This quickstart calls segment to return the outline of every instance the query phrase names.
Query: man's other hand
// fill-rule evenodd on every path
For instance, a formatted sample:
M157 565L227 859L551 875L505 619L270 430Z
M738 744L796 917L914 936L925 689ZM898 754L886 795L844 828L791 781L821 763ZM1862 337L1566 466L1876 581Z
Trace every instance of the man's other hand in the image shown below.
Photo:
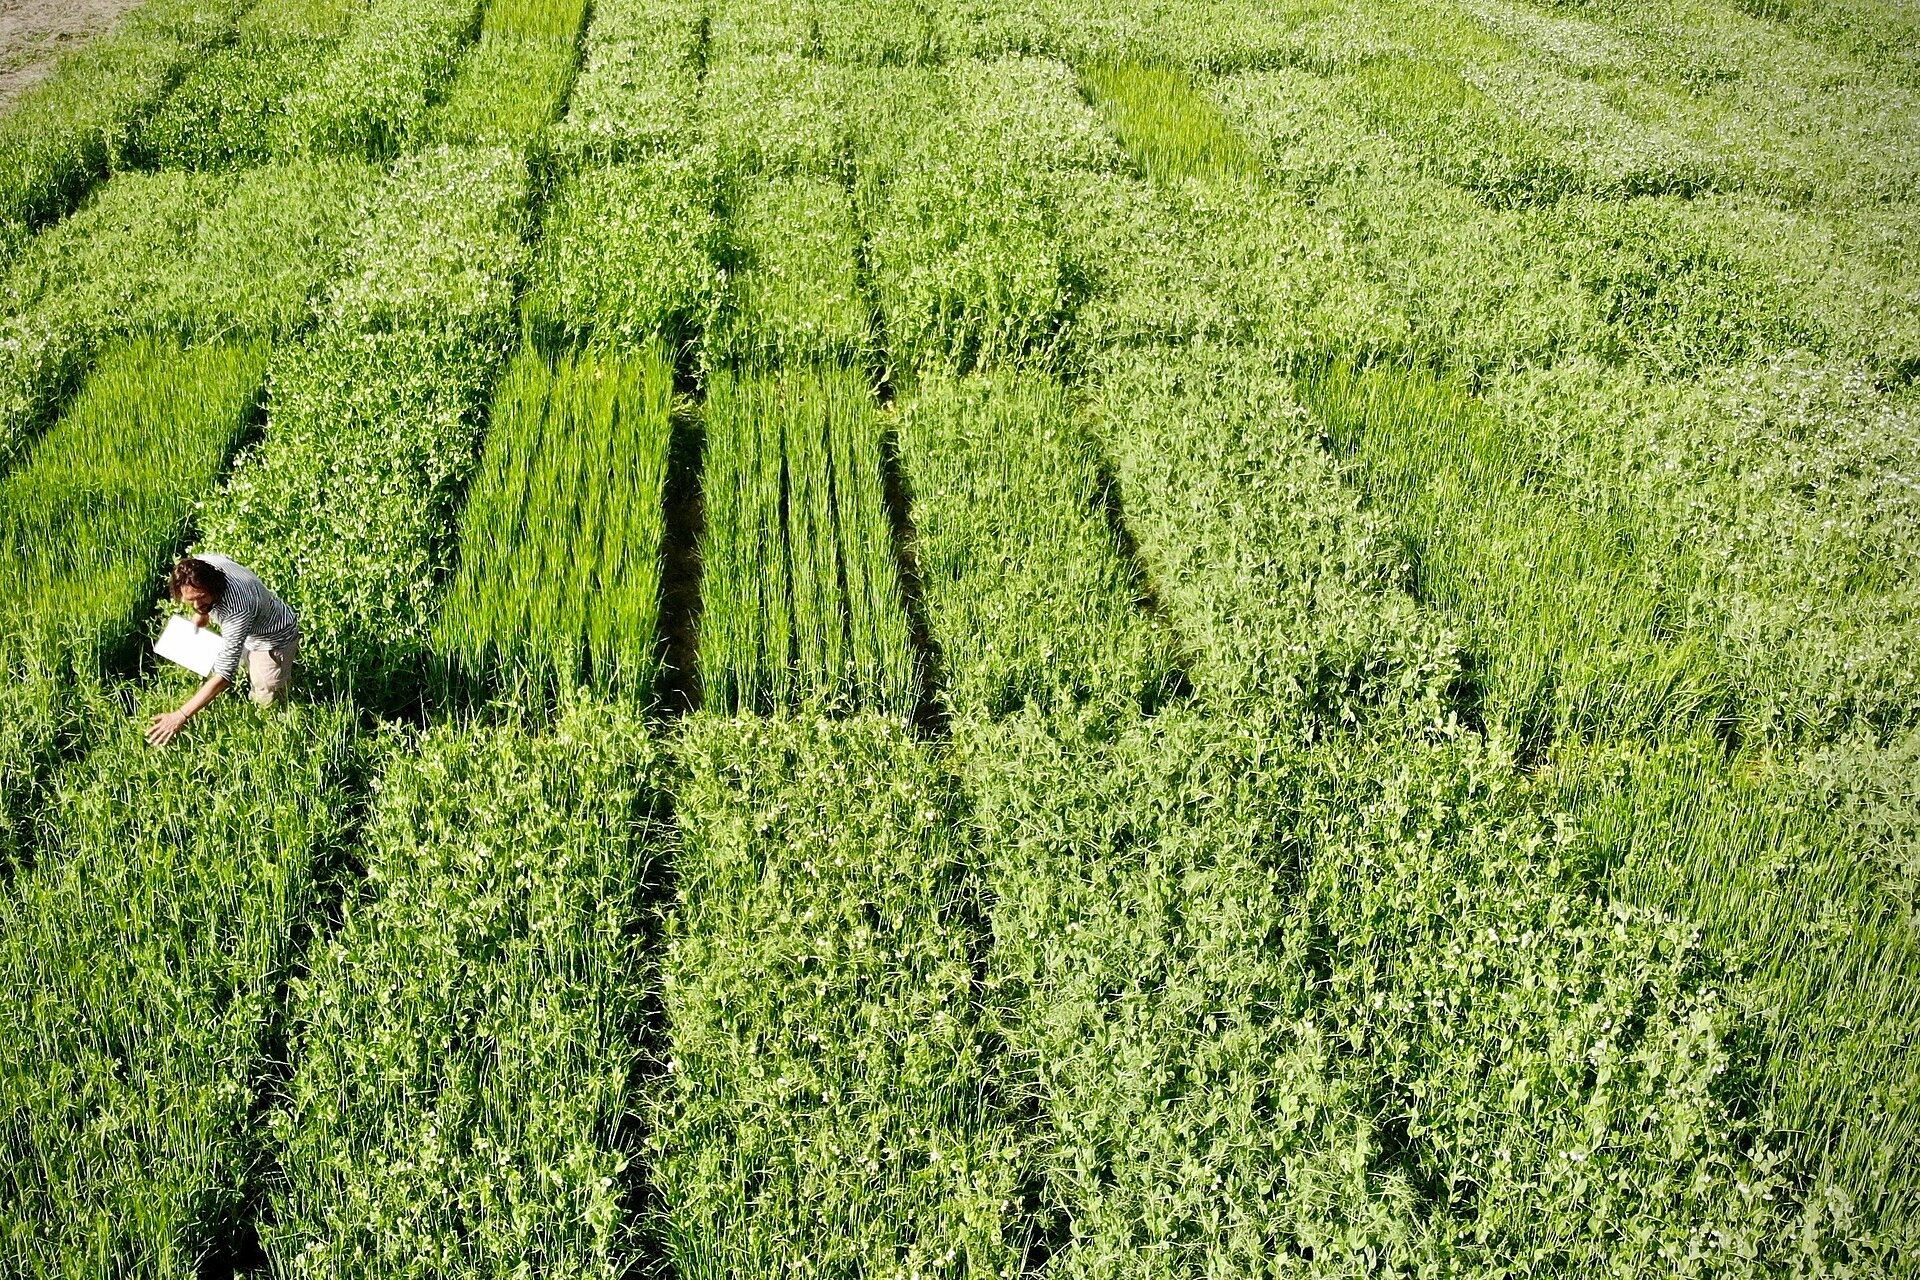
M175 711L153 716L146 737L147 743L156 747L164 745L175 737L190 718L190 714L184 711Z

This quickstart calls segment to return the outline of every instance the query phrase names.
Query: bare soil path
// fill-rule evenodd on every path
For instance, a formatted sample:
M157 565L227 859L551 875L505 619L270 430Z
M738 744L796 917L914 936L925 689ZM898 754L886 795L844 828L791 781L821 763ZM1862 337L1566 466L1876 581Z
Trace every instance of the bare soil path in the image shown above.
M48 74L60 52L109 28L119 16L136 5L140 0L0 0L0 110L7 108L24 90Z

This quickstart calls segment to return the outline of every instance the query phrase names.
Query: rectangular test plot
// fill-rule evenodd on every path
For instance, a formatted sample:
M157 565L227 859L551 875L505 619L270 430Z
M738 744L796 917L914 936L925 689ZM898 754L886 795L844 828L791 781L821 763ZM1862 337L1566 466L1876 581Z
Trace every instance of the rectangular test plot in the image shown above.
M710 386L703 491L705 498L700 666L703 695L710 705L742 710L860 705L908 717L916 705L918 678L884 493L881 420L861 374L841 368L781 374L719 375Z
M463 517L459 570L441 615L438 634L441 653L459 675L498 684L529 677L544 688L581 683L645 696L658 673L657 642L664 526L663 503L671 436L672 366L661 350L636 355L571 354L551 363L531 349L519 355L496 397L489 441Z
M78 630L87 642L108 645L126 638L159 589L158 575L187 531L196 499L215 483L245 429L264 378L267 346L261 342L183 349L172 341L138 340L109 350L61 421L42 439L23 467L0 482L0 587L12 603L13 619L63 631Z

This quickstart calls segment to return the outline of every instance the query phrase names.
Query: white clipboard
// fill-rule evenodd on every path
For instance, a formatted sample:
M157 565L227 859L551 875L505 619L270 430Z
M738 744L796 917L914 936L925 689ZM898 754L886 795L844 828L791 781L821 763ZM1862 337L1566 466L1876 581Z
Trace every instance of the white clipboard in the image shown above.
M223 644L219 636L208 629L196 627L191 618L175 615L169 619L161 634L153 643L153 651L159 656L191 670L204 677L212 673Z

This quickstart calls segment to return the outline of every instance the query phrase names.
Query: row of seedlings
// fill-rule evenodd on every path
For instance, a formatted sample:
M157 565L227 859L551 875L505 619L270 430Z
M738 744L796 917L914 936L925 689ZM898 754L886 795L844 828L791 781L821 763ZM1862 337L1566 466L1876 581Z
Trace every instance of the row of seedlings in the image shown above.
M976 989L977 895L943 770L908 728L920 691L884 488L886 415L876 405L851 206L827 147L754 170L779 148L780 123L747 115L765 140L730 143L731 288L707 337L699 662L705 708L681 729L675 892L663 962L666 1072L648 1093L653 1181L662 1201L665 1254L678 1274L1015 1275L1025 1246L1008 1222L1020 1158L1007 1129ZM835 111L792 130L815 138L843 128Z
M67 212L122 159L138 124L158 106L183 73L232 32L236 16L247 7L245 0L147 0L113 31L62 57L49 77L23 94L0 121L0 259L26 232Z

